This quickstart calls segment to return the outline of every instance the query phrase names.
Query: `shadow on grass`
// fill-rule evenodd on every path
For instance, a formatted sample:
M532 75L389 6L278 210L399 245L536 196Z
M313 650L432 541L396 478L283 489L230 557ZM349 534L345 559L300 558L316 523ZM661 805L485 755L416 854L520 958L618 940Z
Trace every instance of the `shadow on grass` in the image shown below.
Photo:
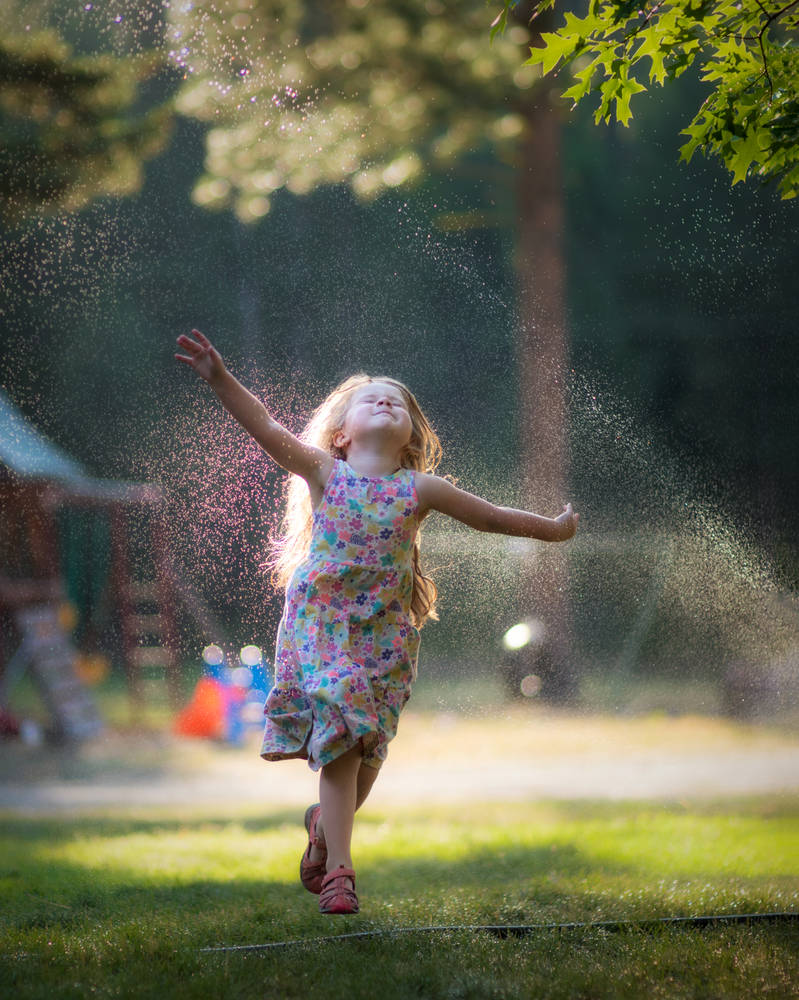
M147 835L163 834L185 830L221 830L234 825L251 833L266 832L288 826L295 826L301 829L304 809L271 810L263 815L238 817L227 815L208 816L206 812L193 816L190 807L187 812L179 816L168 814L161 817L156 814L151 817L131 816L110 817L105 815L98 816L87 813L75 817L65 816L42 818L19 817L0 813L0 840L6 837L24 840L29 843L43 842L52 843L54 836L61 841L81 840L90 837L113 838L140 834Z
M204 817L198 820L81 817L73 820L6 820L0 823L0 881L6 901L3 923L8 930L60 929L66 932L91 924L128 923L147 918L155 929L159 924L213 928L213 943L219 941L222 926L226 940L251 941L248 921L275 923L280 937L294 928L296 932L320 921L315 898L302 890L298 878L298 864L303 845L302 828L298 828L294 853L290 841L279 840L271 859L265 851L260 878L257 837L299 822L295 810L242 819ZM441 857L435 850L403 857L365 856L358 868L359 890L370 904L363 911L391 926L407 921L487 922L553 912L569 897L569 905L562 908L565 919L575 919L573 894L557 886L589 880L598 866L572 842L535 846L477 847L456 858ZM602 866L604 877L623 878L630 871L625 865ZM77 842L83 858L57 856L61 845L71 851ZM141 846L120 843L131 835L143 838ZM366 915L357 919L358 926L371 926ZM240 848L247 860L242 865L235 855ZM208 858L208 878L202 873L204 856ZM226 872L226 851L230 851L230 871ZM170 839L161 846L162 835Z
M159 881L148 873L59 860L0 872L8 903L2 923L11 934L41 931L79 937L102 927L131 940L192 939L198 947L226 944L249 944L366 929L390 929L407 925L452 924L538 923L665 915L669 911L666 902L642 897L610 908L602 887L608 883L624 884L631 876L626 865L598 865L572 844L497 850L476 850L456 860L427 857L369 860L358 866L362 913L357 917L337 922L318 914L316 898L301 889L294 864L278 877L170 878Z
M122 885L79 866L58 863L48 874L48 879L16 893L2 920L0 953L19 947L50 956L52 944L68 953L93 941L92 947L119 958L128 955L140 962L143 950L166 957L178 950L247 945L294 940L312 940L333 934L378 930L387 932L409 926L541 923L597 919L597 901L590 892L580 896L535 882L520 894L518 881L500 878L476 856L456 865L449 865L432 880L435 865L393 866L389 874L363 870L360 915L336 920L318 913L317 898L303 891L293 872L286 880L238 878L228 883L199 879L178 886ZM523 865L541 866L542 859L519 853L518 859Z

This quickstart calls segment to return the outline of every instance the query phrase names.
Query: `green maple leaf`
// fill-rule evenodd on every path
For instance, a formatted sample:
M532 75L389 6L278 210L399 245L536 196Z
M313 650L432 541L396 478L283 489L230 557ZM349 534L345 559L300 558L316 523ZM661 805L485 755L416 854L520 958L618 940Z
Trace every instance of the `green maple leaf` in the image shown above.
M729 144L732 152L725 157L728 167L733 173L733 185L745 179L747 173L753 163L760 162L763 158L763 153L767 151L767 143L764 147L762 140L766 138L760 130L752 129L741 139L733 139Z
M651 61L652 65L650 69L650 80L662 85L667 77L664 62L669 50L662 45L662 40L654 30L649 30L643 36L641 42L634 56L635 61L647 56Z
M563 37L555 33L544 32L540 37L544 43L543 47L531 48L527 64L541 63L543 75L551 71L561 60L568 61L580 48L582 40L579 36L568 35Z
M630 101L633 94L646 90L646 87L634 78L628 78L625 73L615 97L616 105L616 119L622 124L627 126L632 115L630 108Z

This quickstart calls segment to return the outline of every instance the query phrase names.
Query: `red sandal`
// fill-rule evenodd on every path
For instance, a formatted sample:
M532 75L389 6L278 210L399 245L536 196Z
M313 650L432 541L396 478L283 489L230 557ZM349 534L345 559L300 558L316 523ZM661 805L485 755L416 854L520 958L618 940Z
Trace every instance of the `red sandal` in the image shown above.
M316 833L316 828L320 814L320 806L318 803L308 807L306 811L304 821L308 836L308 843L300 863L300 879L305 889L314 894L320 894L326 870L327 853L325 847L320 843ZM310 862L310 853L312 846L316 846L323 852L319 862Z
M319 903L320 914L355 914L359 912L359 905L358 898L355 892L355 872L351 869L341 866L328 873L323 879Z

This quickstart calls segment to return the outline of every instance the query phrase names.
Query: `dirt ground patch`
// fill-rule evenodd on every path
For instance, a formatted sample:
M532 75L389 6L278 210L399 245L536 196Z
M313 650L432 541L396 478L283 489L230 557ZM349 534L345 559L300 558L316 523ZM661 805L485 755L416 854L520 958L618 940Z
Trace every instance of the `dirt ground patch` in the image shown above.
M373 803L493 800L579 799L648 799L713 798L799 791L799 736L771 726L743 725L715 718L654 716L639 718L583 716L511 707L499 717L475 718L456 714L407 711L373 796ZM186 805L231 802L297 806L315 798L316 777L301 760L267 764L258 757L259 738L255 732L239 747L176 738L167 733L111 730L91 743L75 748L34 747L5 742L0 757L0 808L17 812L44 813L112 807Z

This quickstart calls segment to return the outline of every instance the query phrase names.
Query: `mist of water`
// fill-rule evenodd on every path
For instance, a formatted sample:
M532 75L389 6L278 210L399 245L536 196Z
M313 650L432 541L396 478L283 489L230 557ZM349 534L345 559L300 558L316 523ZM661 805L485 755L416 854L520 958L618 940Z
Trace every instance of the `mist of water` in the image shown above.
M571 371L569 408L574 491L570 498L583 517L581 534L568 546L568 585L575 653L584 675L645 676L649 671L678 679L709 679L771 692L771 705L781 705L793 689L799 646L799 614L794 596L784 591L769 560L705 471L671 448L616 391L589 372ZM423 208L400 205L394 227L385 232L384 260L375 262L371 283L388 288L395 273L421 258L435 281L461 301L463 336L445 365L431 366L425 354L424 303L397 303L390 290L382 292L385 310L405 308L406 334L374 350L376 320L348 288L341 301L341 324L309 336L304 350L326 369L323 379L304 372L301 357L283 363L283 377L247 366L239 374L295 431L346 367L393 367L420 395L448 446L444 471L454 472L466 487L508 506L521 503L520 470L513 460L489 459L486 429L474 415L469 395L478 379L498 404L485 420L498 420L509 438L513 414L514 315L504 288L487 281L466 237L442 234L431 221L441 206L436 202ZM282 509L283 483L263 454L221 410L205 386L199 383L175 396L173 420L154 427L143 399L133 435L119 439L129 470L163 487L172 546L181 567L197 588L237 606L237 643L253 639L268 649L280 603L260 569ZM57 426L60 402L53 399L53 373L32 371L26 329L15 330L15 307L57 296L59 308L85 314L84 335L95 340L98 367L109 358L100 302L110 279L136 283L138 246L114 240L114 209L105 204L84 214L34 222L28 236L3 246L3 275L23 275L5 309L11 353L4 361L19 400L41 409L45 430ZM502 633L527 608L536 613L536 577L543 578L550 557L544 545L470 533L438 517L424 528L427 563L438 568L442 622L424 634L422 668L443 676L464 669L491 670ZM81 18L103 19L101 34L115 51L144 56L153 39L166 46L171 65L189 78L210 55L216 12L212 5L186 36L180 10L165 3L140 12L126 3L99 5L80 3L68 17L78 38ZM215 52L220 78L211 81L222 97L240 88L242 119L266 63L247 40L239 48ZM296 99L283 75L289 56L274 74L274 94L263 128L297 113ZM149 362L169 363L170 347L156 350ZM462 398L452 404L452 380L463 386ZM489 346L480 336L486 328L500 331ZM446 412L436 394L446 382ZM230 60L237 64L239 80L230 81ZM341 261L329 260L319 266L341 269ZM312 294L299 288L304 305Z

